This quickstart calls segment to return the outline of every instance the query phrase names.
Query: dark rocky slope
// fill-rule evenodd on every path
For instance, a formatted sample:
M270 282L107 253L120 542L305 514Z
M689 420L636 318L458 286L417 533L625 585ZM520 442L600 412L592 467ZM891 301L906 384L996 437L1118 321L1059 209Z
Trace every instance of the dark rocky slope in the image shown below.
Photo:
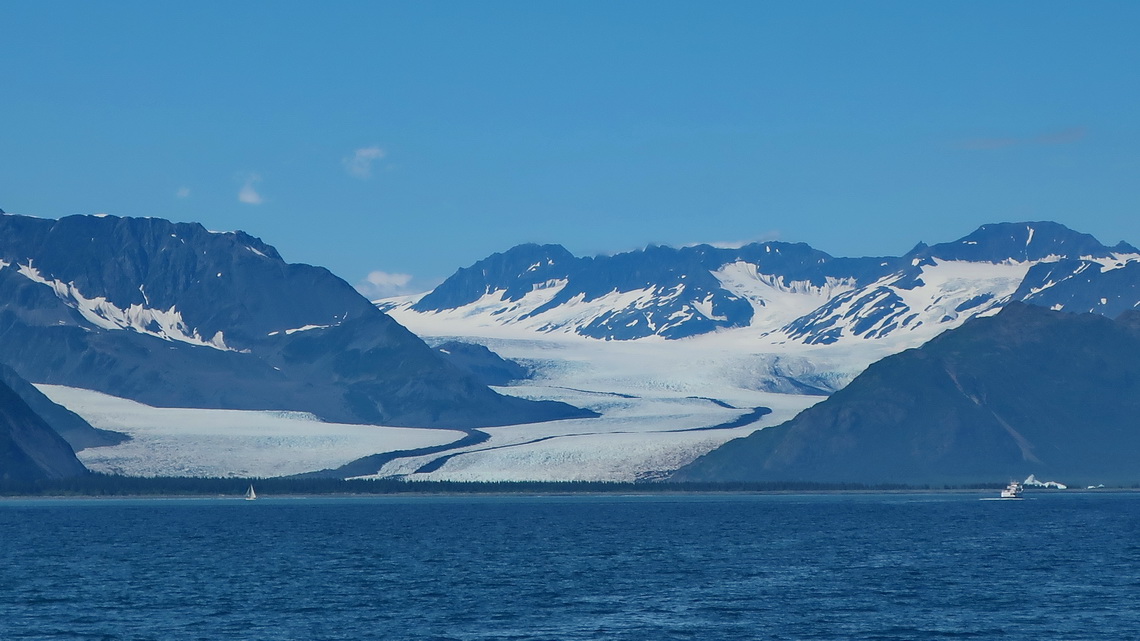
M66 440L73 450L78 451L91 447L114 445L129 439L127 435L112 431L95 428L84 419L66 408L55 403L6 365L0 364L0 381L19 395L21 399L55 431Z
M436 351L444 355L445 359L453 365L472 374L485 384L503 386L513 382L531 378L533 374L531 369L515 361L503 358L485 346L456 340L449 340L434 346Z
M1140 312L1127 312L1115 321L1100 315L1055 312L1014 302L993 317L976 318L922 346L876 362L842 390L785 423L730 442L678 471L673 480L730 481L796 481L934 484L1003 481L1030 475L1072 483L1134 483L1140 481Z
M19 482L71 477L86 474L87 470L77 458L68 443L28 406L18 394L5 384L0 383L0 481Z

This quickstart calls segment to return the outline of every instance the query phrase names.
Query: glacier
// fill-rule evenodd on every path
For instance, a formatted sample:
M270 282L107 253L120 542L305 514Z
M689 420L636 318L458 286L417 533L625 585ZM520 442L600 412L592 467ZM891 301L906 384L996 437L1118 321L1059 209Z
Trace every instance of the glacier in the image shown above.
M91 471L132 476L255 477L283 476L337 467L366 454L449 444L462 438L465 433L453 430L386 427L321 422L310 414L294 412L158 408L88 390L40 383L36 387L53 401L75 411L94 426L126 433L132 438L120 445L83 449L77 456Z

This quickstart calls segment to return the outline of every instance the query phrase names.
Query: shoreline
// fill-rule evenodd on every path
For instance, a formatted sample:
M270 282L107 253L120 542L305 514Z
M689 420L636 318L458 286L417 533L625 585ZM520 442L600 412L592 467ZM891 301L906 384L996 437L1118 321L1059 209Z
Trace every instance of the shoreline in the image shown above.
M275 492L259 489L258 501L321 499L419 498L504 498L613 497L617 498L654 497L813 496L967 495L990 496L1000 491L1000 487L984 488L924 488L920 487L900 488L740 488L624 487L602 489L542 488L405 488L385 491L363 492L359 491ZM137 491L120 493L98 492L32 492L16 493L0 492L0 502L17 501L58 500L93 501L106 500L221 500L246 501L244 492L186 492ZM1025 498L1060 495L1125 494L1140 493L1140 487L1106 487L1091 489L1028 489Z

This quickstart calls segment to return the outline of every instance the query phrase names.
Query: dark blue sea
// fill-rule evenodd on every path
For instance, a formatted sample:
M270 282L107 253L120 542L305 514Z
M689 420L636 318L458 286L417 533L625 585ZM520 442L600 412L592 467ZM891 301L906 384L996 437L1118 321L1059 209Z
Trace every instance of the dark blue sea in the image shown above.
M393 497L235 500L0 500L0 639L163 640L347 640L605 639L657 641L671 639L917 639L1107 640L1140 638L1140 494L1035 493L1023 501L981 501L980 494Z

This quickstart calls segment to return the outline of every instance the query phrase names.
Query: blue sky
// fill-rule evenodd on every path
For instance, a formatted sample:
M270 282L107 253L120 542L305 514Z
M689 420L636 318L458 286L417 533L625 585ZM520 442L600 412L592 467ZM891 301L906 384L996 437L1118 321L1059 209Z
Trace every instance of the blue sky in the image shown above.
M1052 219L1108 241L1140 241L1140 3L1130 2L235 2L16 2L0 4L0 209L45 217L98 212L200 222L212 229L242 229L276 245L287 260L324 265L355 285L373 273L374 292L430 286L462 266L521 242L556 242L579 254L611 253L655 244L732 243L769 238L805 242L835 255L899 254L918 241L949 241L986 222Z

